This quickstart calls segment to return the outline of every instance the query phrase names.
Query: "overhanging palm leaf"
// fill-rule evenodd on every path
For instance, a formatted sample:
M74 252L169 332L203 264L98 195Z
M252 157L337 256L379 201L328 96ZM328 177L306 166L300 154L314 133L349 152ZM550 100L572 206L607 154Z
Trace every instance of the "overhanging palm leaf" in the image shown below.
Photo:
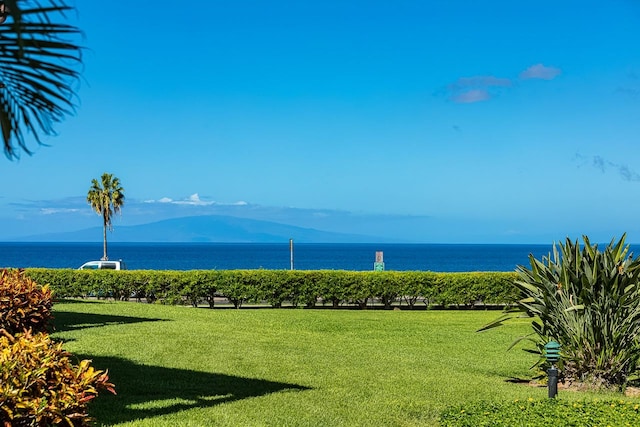
M81 63L81 47L68 40L80 34L80 30L71 25L54 21L64 17L64 13L74 9L64 0L0 0L0 21L6 19L0 26L0 124L5 155L11 159L19 157L20 149L31 155L27 142L26 135L31 135L38 144L42 144L42 135L55 135L53 125L61 121L67 115L73 113L75 92L73 86L79 76L79 71L75 68Z

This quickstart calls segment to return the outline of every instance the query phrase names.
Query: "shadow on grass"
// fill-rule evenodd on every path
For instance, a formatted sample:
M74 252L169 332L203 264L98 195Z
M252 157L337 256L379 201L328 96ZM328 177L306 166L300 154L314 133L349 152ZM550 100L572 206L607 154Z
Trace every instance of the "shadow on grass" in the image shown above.
M82 313L59 311L54 311L53 317L54 332L62 332L97 327L121 324L128 324L144 322L148 322L163 321L163 319L145 318L126 316L109 315Z
M96 400L91 403L90 414L97 419L98 424L109 425L170 414L189 409L211 407L224 403L289 390L308 390L303 386L227 375L145 365L140 365L126 359L110 357L94 357L79 354L79 359L91 359L93 368L104 370L108 368L110 381L115 384L117 396L103 390Z

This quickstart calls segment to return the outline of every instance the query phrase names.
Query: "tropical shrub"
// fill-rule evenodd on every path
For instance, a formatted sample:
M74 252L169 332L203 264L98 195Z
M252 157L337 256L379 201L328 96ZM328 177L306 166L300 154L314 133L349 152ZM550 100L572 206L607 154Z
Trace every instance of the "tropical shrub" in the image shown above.
M32 279L24 275L21 270L0 270L0 329L4 329L9 333L13 334L26 330L45 331L51 319L52 299L51 291L47 285L41 287Z
M521 266L517 267L518 279L514 283L522 294L520 300L499 319L482 329L497 326L520 312L532 317L533 333L520 339L530 340L536 347L531 351L541 356L540 363L544 364L543 347L547 342L554 340L561 344L561 355L560 368L565 380L599 387L624 386L631 375L637 373L640 357L640 258L633 259L624 236L616 243L613 239L602 252L584 236L582 246L567 239L566 244L553 245L553 255L543 257L541 261L530 257L531 269Z
M87 412L87 404L97 396L99 390L103 389L115 393L113 386L108 380L108 373L93 369L88 360L81 361L79 365L72 365L69 354L62 349L62 343L55 344L46 333L35 333L27 332L13 335L4 330L0 330L0 424L7 426L49 426L53 425L88 426L91 420Z

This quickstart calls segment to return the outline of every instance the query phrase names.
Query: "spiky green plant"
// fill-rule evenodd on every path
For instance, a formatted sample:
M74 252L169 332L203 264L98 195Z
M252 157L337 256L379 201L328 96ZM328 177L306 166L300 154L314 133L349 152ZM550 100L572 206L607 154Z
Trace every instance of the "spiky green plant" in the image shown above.
M530 340L536 347L532 352L540 354L542 363L543 347L550 339L561 343L561 367L565 380L599 386L625 386L630 376L638 372L640 354L640 258L634 259L623 236L619 241L612 240L603 251L598 250L598 244L592 245L587 237L583 235L583 245L568 239L562 244L553 244L553 254L538 260L530 255L530 268L518 265L515 284L523 296L514 307L507 309L503 316L480 330L485 330L499 325L521 312L532 318L532 333L517 340Z

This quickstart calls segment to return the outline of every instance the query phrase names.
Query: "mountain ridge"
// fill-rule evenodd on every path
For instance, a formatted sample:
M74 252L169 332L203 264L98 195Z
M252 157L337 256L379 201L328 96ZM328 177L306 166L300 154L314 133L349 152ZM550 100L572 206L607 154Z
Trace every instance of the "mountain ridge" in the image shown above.
M396 240L377 236L333 232L296 226L270 221L243 218L224 215L197 215L166 219L144 224L114 227L114 232L109 234L107 238L109 242L187 243L209 242L214 243L276 243L291 239L305 243L371 243L392 242ZM30 235L12 240L30 242L83 242L94 241L102 238L102 227L92 227L75 231Z

